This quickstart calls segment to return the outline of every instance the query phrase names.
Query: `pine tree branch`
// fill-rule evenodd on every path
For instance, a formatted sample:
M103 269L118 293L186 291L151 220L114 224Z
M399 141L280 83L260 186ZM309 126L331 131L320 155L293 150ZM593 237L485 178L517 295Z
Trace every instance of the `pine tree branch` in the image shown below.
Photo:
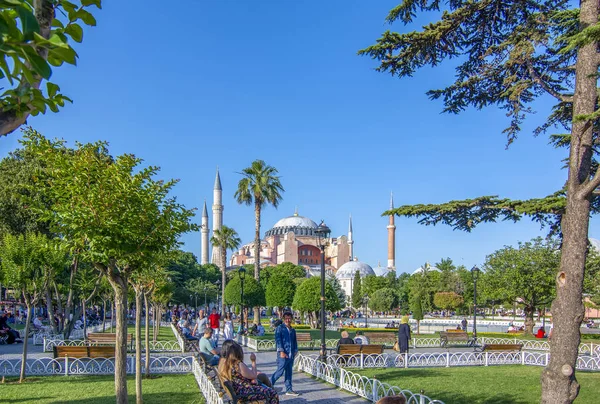
M553 89L542 79L533 66L530 60L527 64L529 73L534 82L540 86L546 92L554 97L558 100L562 102L569 103L573 103L573 96L566 96L561 94Z
M578 192L578 196L582 198L586 198L588 195L593 194L600 185L600 166L596 171L596 172L593 178L583 186L583 188Z

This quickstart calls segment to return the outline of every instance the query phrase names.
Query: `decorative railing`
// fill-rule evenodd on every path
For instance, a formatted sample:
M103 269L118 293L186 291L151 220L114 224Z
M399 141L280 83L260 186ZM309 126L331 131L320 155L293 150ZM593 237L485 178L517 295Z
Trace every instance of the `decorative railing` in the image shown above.
M383 383L376 379L372 379L353 372L344 368L318 361L316 357L311 357L299 354L296 363L298 370L305 372L345 390L374 402L378 401L382 397L401 394L405 396L407 400L407 404L443 404L442 401L431 399L423 394L419 394Z
M192 365L192 371L194 375L200 389L204 397L206 402L210 404L224 404L222 397L216 390L214 385L206 374L196 358L193 358Z
M94 375L115 374L114 358L91 358L75 359L66 357L57 359L47 358L43 358L28 360L26 364L26 375ZM165 357L151 357L150 362L150 373L190 373L192 370L192 357L177 357L173 356ZM7 359L5 360L0 360L0 376L12 376L19 375L22 361L19 359ZM127 356L127 373L131 374L135 372L135 356ZM145 358L142 358L143 368L145 365Z
M250 337L237 335L237 342L243 345L256 351L272 351L276 350L276 345L274 340L270 339L257 339ZM313 349L317 350L320 349L320 340L314 340L310 341L298 342L298 347L302 349ZM339 339L326 339L326 348L336 348Z
M485 366L504 365L524 365L547 366L550 357L549 353L519 351L521 352L450 352L399 354L377 354L366 355L362 354L350 355L339 355L335 354L327 356L327 364L336 367L377 368L402 367L402 368L429 367ZM600 357L580 356L575 369L583 371L600 371Z
M45 338L43 345L43 352L52 352L54 346L84 346L89 344L89 342L81 339L77 340L73 340L53 339ZM178 341L168 340L170 341L150 341L150 352L181 352L181 348ZM142 350L145 351L145 345L146 344L142 343Z
M177 340L178 345L179 343L179 348L182 353L185 352L185 342L173 323L170 323L171 328L173 333Z

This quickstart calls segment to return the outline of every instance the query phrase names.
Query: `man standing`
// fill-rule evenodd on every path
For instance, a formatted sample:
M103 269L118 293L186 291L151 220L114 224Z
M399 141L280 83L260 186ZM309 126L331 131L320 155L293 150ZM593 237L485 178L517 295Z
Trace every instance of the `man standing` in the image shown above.
M194 336L198 336L203 335L205 330L207 327L207 323L208 321L205 315L205 314L204 310L200 309L198 314L198 318L197 318L195 327L193 333Z
M292 389L292 378L294 358L298 351L296 333L292 326L292 312L285 312L283 315L283 323L276 328L275 333L275 338L277 353L277 369L271 378L271 383L274 387L276 381L283 375L286 389L286 396L296 396L300 395Z
M463 331L467 331L467 323L468 325L466 318L463 317L462 321L461 322L462 329Z
M209 325L213 330L213 339L216 347L217 345L218 347L219 332L220 324L220 314L218 314L215 307L213 307L212 310L211 314L209 315L208 320Z

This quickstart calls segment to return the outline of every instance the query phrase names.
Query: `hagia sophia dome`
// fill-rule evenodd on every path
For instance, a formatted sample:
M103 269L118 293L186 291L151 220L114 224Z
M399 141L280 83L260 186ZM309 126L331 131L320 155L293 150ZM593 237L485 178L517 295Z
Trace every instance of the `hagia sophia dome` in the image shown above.
M351 261L344 264L338 269L335 275L338 280L342 280L353 279L355 275L356 271L358 271L362 279L363 278L369 275L375 275L375 273L372 268L372 267L365 263L355 260L356 261Z
M277 221L274 226L265 233L265 237L276 235L284 235L291 231L297 235L304 236L315 236L314 231L318 226L314 221L309 218L296 214L283 218Z
M433 266L428 263L426 263L425 266L426 270L429 271L441 272L437 267ZM418 267L413 273L414 274L422 273L424 270L423 266Z

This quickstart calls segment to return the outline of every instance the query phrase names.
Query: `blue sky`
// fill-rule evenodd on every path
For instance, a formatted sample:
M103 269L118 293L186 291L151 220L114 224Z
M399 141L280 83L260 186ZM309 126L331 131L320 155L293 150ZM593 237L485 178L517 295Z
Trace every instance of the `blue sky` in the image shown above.
M379 215L389 207L390 190L394 192L395 205L442 202L491 194L518 199L545 196L560 188L567 176L560 163L566 152L549 147L546 136L533 137L530 130L545 118L549 100L538 102L539 113L530 117L520 137L508 150L502 130L508 123L503 111L492 108L455 115L441 114L441 102L428 100L425 91L451 83L453 71L450 65L419 71L414 77L402 80L374 71L376 63L355 53L370 44L387 28L383 20L396 1L222 1L188 0L169 6L154 0L132 0L125 2L104 1L104 9L96 13L98 26L85 32L84 43L76 47L80 57L77 67L66 66L55 71L53 79L74 102L59 113L29 119L30 124L47 136L82 141L108 140L113 154L131 152L162 169L161 176L181 179L174 192L185 206L201 208L205 198L210 207L216 166L220 169L224 195L224 224L236 229L245 244L253 238L254 220L252 207L236 205L233 195L242 169L258 158L279 169L286 192L278 210L268 206L263 213L262 234L280 218L293 214L295 208L317 222L324 219L335 235L347 234L348 215L352 214L356 257L374 266L387 260L387 219ZM499 248L546 234L530 221L482 225L469 235L444 226L428 227L418 225L415 219L396 218L396 257L398 272L411 272L426 261L434 263L447 256L468 267L485 262L485 256ZM184 249L200 255L200 234L184 235ZM18 146L19 133L0 139L0 156ZM427 20L419 20L419 24L406 28L396 23L391 29L401 31L419 28ZM597 221L593 219L589 234L599 236Z

